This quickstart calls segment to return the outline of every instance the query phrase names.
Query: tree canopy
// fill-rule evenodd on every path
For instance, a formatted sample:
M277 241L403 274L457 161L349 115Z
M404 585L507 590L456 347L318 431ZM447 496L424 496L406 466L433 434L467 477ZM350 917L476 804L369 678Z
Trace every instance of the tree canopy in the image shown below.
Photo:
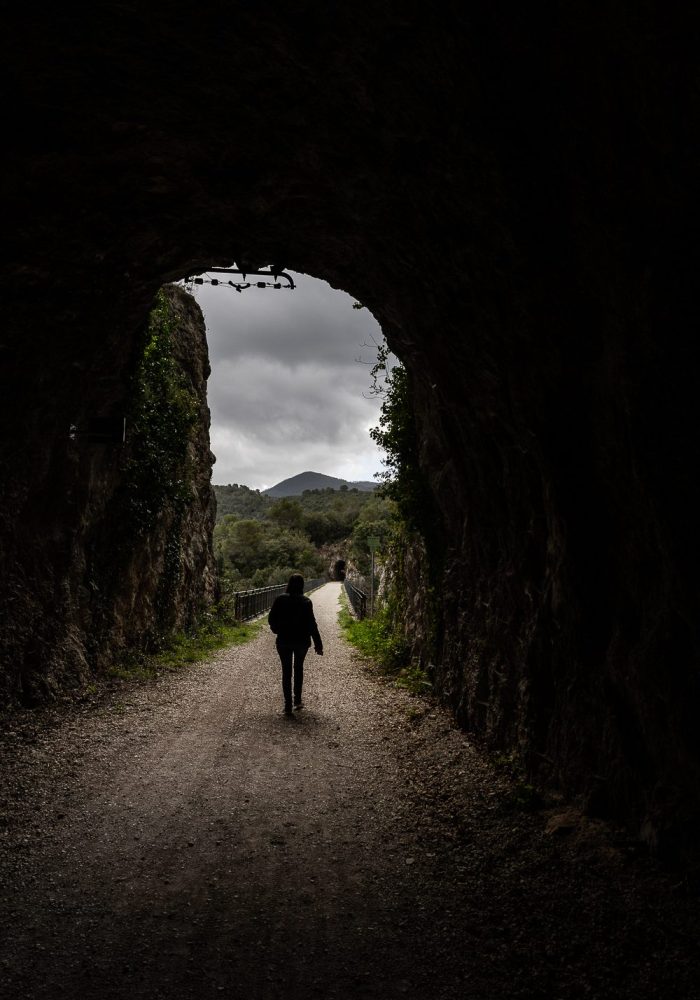
M215 552L220 573L225 583L237 589L278 584L285 581L293 571L308 577L322 575L337 558L348 560L364 575L369 567L367 538L371 536L388 537L394 504L379 494L352 489L340 490L326 489L305 491L301 496L272 499L247 487L235 485L215 487L219 509L214 535Z

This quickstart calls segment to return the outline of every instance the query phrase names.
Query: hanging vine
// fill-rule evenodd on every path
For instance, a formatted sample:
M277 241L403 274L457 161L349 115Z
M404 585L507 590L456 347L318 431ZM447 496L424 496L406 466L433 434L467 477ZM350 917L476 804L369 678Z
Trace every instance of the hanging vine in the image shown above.
M190 495L187 454L190 433L197 420L198 402L173 355L172 338L175 320L172 305L161 289L150 316L144 349L134 376L131 409L127 419L129 453L123 469L127 493L126 504L136 535L147 533L166 504L182 512Z

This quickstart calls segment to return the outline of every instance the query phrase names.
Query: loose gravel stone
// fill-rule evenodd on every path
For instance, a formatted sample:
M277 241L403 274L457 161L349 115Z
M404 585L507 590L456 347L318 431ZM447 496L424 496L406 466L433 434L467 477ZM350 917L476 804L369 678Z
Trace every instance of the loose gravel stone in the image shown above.
M193 998L410 997L444 1000L524 998L699 998L699 902L686 885L659 871L619 833L556 802L532 813L518 810L516 790L438 705L394 688L347 646L337 629L339 585L331 583L313 595L326 655L307 657L303 712L283 716L279 665L271 633L152 683L127 686L84 705L15 715L2 737L0 835L2 956L0 996L11 998Z

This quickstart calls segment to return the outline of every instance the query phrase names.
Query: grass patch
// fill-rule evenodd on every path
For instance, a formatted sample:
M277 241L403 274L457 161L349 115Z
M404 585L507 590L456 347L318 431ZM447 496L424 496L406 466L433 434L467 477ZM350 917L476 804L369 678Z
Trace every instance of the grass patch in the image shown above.
M415 695L428 693L432 689L432 685L425 671L419 665L410 663L410 650L404 639L396 634L392 627L386 606L379 610L373 618L356 619L349 610L346 597L341 590L340 607L338 619L341 630L345 638L362 653L373 660L380 668L384 674L392 677L394 685Z
M123 681L143 681L148 680L156 676L158 672L155 666L150 664L150 658L142 657L142 659L134 657L120 662L120 664L112 667L108 670L107 674L109 678Z
M413 723L417 723L425 717L425 709L422 707L414 705L410 705L406 711L406 716L409 722Z
M175 670L204 659L218 650L247 643L257 636L263 624L262 618L252 622L238 622L214 611L205 615L199 628L191 633L179 632L171 636L162 650L154 654L137 654L125 659L110 669L108 673L111 678L126 681L147 681L157 676L165 670Z
M344 600L339 611L339 624L346 639L361 652L372 659L385 670L397 670L406 663L407 653L405 643L393 634L386 612L381 609L373 618L355 619Z
M157 655L155 659L159 667L176 668L205 658L217 650L235 645L243 645L257 636L262 625L262 619L252 622L221 622L213 626L209 624L191 636L181 632L174 636L167 649Z
M412 664L399 670L398 674L394 682L395 686L403 689L414 695L425 694L429 693L432 689L432 685L425 670L416 664Z

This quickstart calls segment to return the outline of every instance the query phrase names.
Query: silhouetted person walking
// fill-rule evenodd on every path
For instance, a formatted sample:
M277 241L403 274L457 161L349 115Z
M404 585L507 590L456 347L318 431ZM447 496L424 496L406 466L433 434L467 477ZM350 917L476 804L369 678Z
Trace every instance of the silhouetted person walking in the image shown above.
M286 594L276 597L268 616L268 621L272 632L277 635L276 646L282 665L282 685L286 715L292 715L292 673L293 681L294 709L302 709L303 663L312 641L316 654L323 655L323 645L315 619L311 600L303 595L304 581L300 574L294 574L289 578Z

